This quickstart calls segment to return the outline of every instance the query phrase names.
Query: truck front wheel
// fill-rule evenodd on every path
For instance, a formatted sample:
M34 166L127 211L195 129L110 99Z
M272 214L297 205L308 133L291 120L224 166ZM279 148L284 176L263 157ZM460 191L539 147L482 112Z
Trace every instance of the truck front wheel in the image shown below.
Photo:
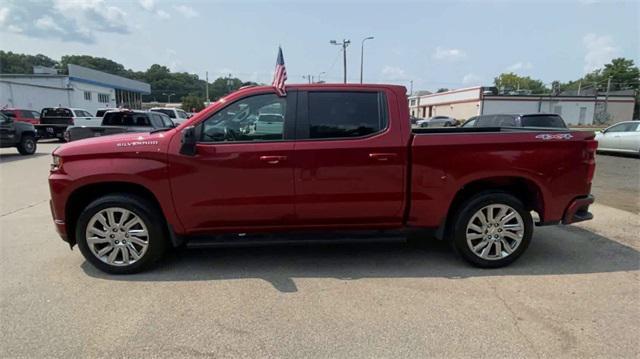
M76 227L76 238L78 246L85 259L102 271L113 274L128 274L141 271L149 267L161 257L167 246L167 238L164 228L164 221L159 210L147 200L130 194L115 194L102 197L92 202L83 210L78 219Z
M35 137L29 135L26 135L22 136L21 140L17 147L18 151L21 155L31 155L35 153L37 148L36 141Z
M453 223L452 236L454 249L465 259L474 265L485 268L495 268L507 265L516 260L526 249L531 241L533 229L533 222L530 212L526 210L521 201L508 193L498 192L486 192L473 197L467 201L461 206Z

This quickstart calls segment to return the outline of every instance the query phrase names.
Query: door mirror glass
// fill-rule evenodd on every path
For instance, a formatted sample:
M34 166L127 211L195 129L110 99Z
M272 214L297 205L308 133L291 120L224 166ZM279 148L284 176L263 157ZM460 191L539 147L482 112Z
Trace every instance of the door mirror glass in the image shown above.
M196 136L196 130L194 126L189 126L182 130L182 134L181 143L180 153L184 155L193 156L196 154L196 145L197 141Z

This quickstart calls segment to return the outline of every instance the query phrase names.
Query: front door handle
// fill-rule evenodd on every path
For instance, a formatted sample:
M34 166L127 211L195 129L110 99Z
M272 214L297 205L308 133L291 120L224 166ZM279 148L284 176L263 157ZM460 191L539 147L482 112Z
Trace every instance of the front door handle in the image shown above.
M387 161L398 156L397 155L396 153L370 153L369 156L369 158L374 159L380 161Z
M269 164L277 164L281 162L282 161L284 161L288 158L285 156L262 156L261 155L260 160L268 163Z

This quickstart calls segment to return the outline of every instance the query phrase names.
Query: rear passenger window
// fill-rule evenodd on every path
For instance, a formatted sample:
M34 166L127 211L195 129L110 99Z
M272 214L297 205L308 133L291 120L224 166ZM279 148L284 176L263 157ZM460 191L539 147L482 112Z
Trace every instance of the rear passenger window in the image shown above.
M337 138L360 137L380 132L387 127L386 104L384 94L376 92L308 92L309 138L315 139L328 138Z

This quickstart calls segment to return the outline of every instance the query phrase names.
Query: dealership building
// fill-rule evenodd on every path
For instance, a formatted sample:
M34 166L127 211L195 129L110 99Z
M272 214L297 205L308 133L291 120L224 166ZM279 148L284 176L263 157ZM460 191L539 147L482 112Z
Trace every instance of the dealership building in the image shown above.
M95 115L97 108L113 108L122 107L136 109L142 109L142 94L149 94L151 89L149 84L76 65L68 64L68 75L58 75L55 69L35 66L32 74L0 74L0 107L28 109L39 111L46 107L67 107L84 109Z
M561 115L567 124L574 125L589 125L603 123L613 123L632 120L635 102L635 93L631 90L610 92L608 96L602 93L591 93L573 94L569 92L558 95L500 95L495 87L487 87L477 86L433 94L410 96L409 101L410 112L411 116L421 118L429 118L435 116L447 116L462 120L479 115L514 113L552 113Z

